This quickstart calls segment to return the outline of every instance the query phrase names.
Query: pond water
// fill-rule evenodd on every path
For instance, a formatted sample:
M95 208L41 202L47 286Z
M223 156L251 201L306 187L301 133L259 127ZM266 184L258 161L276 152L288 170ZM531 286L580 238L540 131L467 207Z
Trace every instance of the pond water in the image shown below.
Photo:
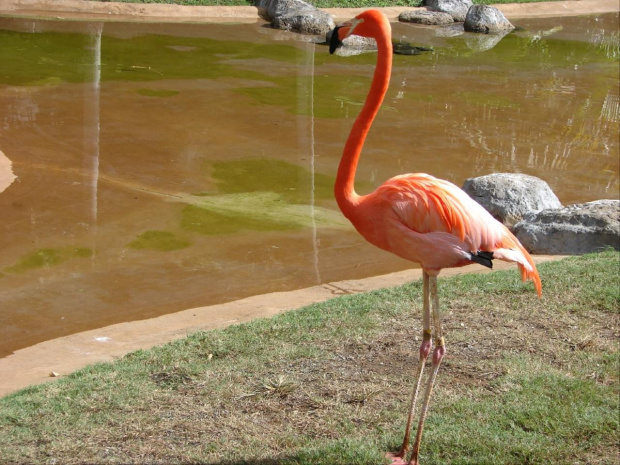
M332 196L334 177L344 141L367 92L375 60L373 53L349 58L328 55L327 48L257 24L231 25L195 25L65 22L0 17L0 321L0 356L44 340L123 321L152 317L188 308L219 303L261 293L301 288L337 280L359 278L405 269L412 265L366 244L340 216ZM435 49L417 56L396 56L391 88L368 140L358 175L358 191L367 192L390 176L405 172L427 172L461 185L466 178L496 172L522 172L546 179L564 204L618 197L618 125L620 121L618 87L618 14L585 17L514 21L523 28L495 44L484 42L487 37L395 23L394 38Z

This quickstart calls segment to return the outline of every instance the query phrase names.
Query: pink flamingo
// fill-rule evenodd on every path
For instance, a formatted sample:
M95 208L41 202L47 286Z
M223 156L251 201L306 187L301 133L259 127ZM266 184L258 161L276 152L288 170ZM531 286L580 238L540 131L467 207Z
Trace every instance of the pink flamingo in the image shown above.
M391 27L386 17L377 10L367 10L349 22L340 24L333 30L330 45L330 53L334 52L345 38L353 34L376 39L378 49L377 63L369 93L362 109L354 123L344 148L335 183L335 196L340 209L364 238L373 245L421 265L423 272L423 335L416 381L414 385L402 446L397 454L389 454L395 464L404 464L409 450L412 419L426 361L431 351L433 332L435 340L430 374L424 397L415 440L409 465L418 465L421 437L432 391L440 364L446 352L441 322L437 292L437 277L442 268L459 267L475 262L491 268L493 258L517 263L523 280L532 280L539 297L542 291L540 278L532 258L509 230L454 184L422 173L399 175L388 180L369 195L358 195L354 188L355 174L363 144L388 88L392 64Z

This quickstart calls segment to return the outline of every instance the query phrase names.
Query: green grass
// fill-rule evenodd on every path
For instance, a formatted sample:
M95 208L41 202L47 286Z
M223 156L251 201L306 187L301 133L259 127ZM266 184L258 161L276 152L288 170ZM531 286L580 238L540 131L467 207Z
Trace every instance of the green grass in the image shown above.
M397 288L341 297L272 318L209 332L201 332L154 349L134 352L115 362L90 366L50 384L34 386L0 399L0 455L3 463L160 463L340 465L382 463L384 451L397 449L401 438L420 334L421 285L418 281ZM618 344L620 305L618 252L610 251L542 264L539 268L544 284L543 299L536 298L531 285L519 282L517 270L439 279L448 353L442 366L422 446L422 459L424 464L616 464L618 451L619 367Z

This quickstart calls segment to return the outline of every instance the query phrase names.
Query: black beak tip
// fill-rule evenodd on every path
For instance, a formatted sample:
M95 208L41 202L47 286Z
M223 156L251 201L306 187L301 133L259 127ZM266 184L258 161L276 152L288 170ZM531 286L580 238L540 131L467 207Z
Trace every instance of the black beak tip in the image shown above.
M339 38L338 31L339 27L341 26L336 26L331 32L331 36L329 42L329 50L330 54L333 54L336 50L342 43Z

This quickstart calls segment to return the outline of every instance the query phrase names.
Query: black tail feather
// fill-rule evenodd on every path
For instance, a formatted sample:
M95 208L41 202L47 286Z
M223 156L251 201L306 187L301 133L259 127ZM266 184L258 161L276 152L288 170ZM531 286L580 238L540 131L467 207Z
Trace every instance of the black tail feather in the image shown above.
M482 265L492 269L493 265L492 261L494 257L493 256L493 252L482 251L478 251L475 255L473 253L470 257L471 261Z

